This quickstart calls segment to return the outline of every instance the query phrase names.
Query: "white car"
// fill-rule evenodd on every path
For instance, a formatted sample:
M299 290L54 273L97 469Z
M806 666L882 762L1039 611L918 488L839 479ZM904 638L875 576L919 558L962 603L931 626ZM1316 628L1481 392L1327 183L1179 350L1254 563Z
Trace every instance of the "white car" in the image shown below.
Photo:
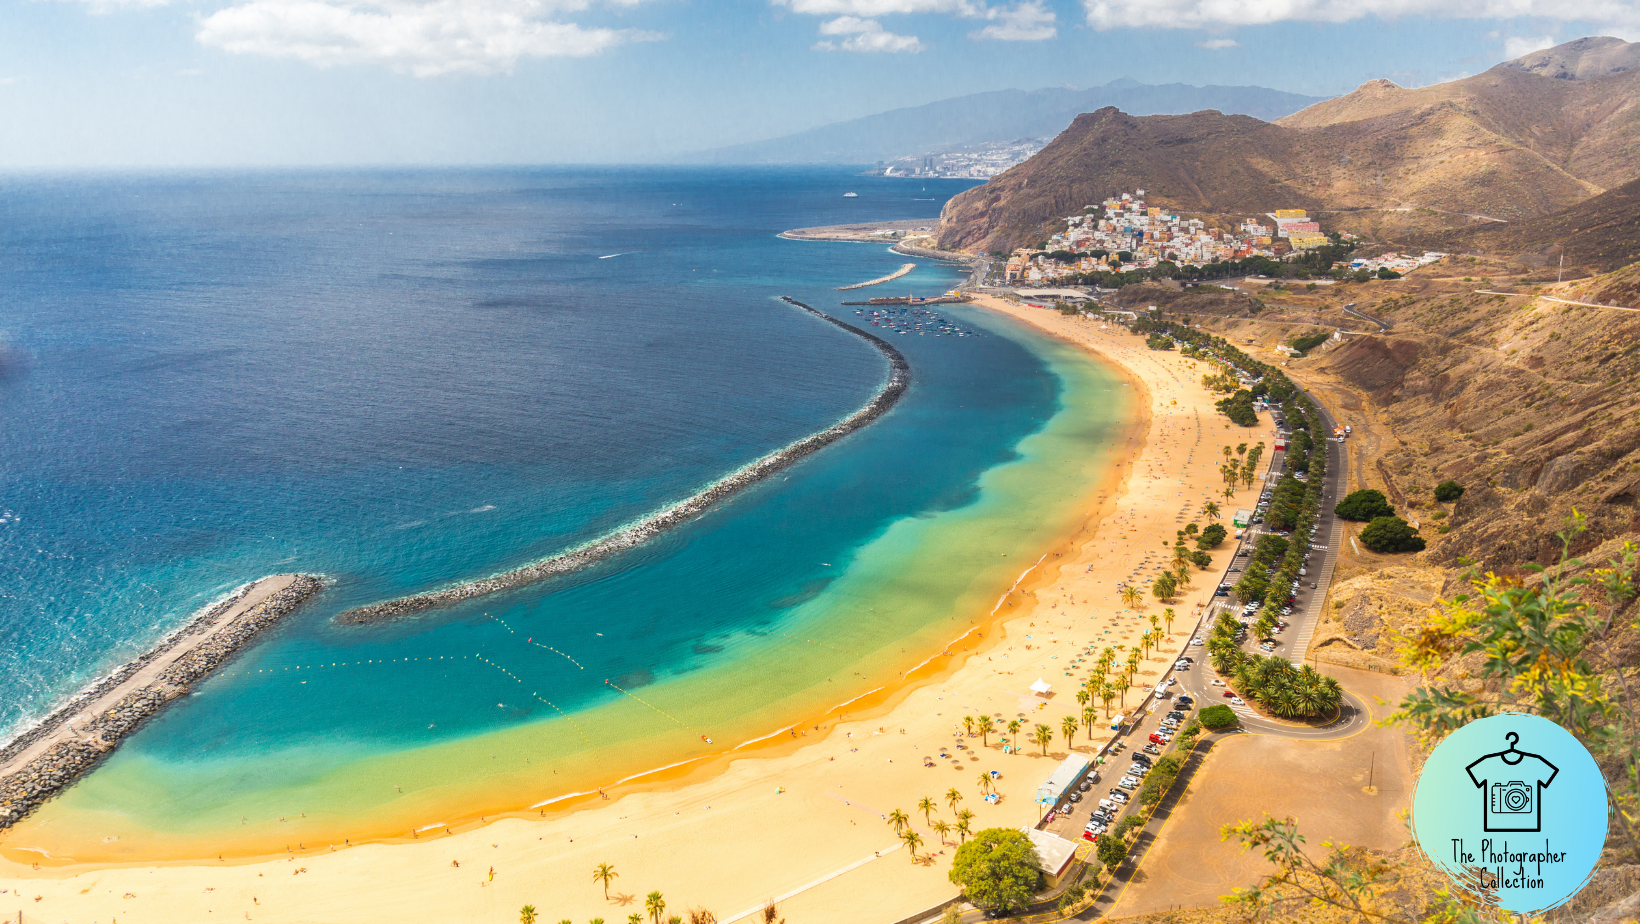
M1244 701L1238 697L1231 697L1230 701L1232 705L1245 705Z
M1199 638L1196 638L1191 641L1190 645L1199 646L1204 644L1203 640Z
M1224 681L1215 678L1211 682L1211 686L1217 686L1222 687L1226 685Z

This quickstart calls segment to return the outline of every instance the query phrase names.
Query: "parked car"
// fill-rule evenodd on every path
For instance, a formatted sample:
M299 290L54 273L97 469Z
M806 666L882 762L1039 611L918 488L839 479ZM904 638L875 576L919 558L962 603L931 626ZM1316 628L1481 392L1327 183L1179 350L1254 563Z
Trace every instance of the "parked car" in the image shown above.
M1136 762L1131 764L1127 771L1128 775L1142 777L1150 769L1148 765L1140 764Z
M1071 792L1068 797L1072 803L1079 803L1083 797L1081 792Z
M1143 749L1147 753L1159 755L1161 752L1155 743L1147 743Z
M1133 755L1132 759L1135 763L1139 763L1147 767L1151 766L1151 761L1149 757L1142 753Z
M1231 697L1231 705L1245 705L1244 701L1238 697Z

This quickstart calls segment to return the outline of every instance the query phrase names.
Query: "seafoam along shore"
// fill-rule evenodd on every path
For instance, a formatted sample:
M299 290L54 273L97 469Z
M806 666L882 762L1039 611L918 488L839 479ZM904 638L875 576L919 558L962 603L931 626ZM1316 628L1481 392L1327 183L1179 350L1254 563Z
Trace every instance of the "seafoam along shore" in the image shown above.
M228 598L213 605L155 647L84 690L31 729L0 748L0 830L6 829L92 768L126 737L175 699L183 695L270 626L300 606L323 587L316 577L301 574L272 576L247 585Z
M863 338L877 348L890 363L890 376L872 400L853 414L826 429L755 460L686 499L567 552L493 576L434 591L352 609L337 616L341 624L363 625L406 617L420 611L531 584L576 571L643 544L657 536L696 517L710 507L877 419L897 402L911 382L910 368L901 353L887 341L784 295L780 300Z

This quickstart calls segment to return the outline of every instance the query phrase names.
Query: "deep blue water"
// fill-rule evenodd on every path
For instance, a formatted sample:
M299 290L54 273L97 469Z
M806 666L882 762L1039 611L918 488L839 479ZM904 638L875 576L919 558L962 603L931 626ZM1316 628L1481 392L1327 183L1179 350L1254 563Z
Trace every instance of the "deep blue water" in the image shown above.
M239 666L470 652L503 637L482 611L506 611L544 641L571 639L584 672L549 656L530 668L566 710L610 695L604 677L633 684L709 662L726 636L765 625L824 586L836 563L896 519L959 506L974 495L976 478L1055 411L1056 383L1039 357L971 312L954 311L979 337L897 337L913 368L913 389L890 416L652 546L573 579L386 629L338 630L328 620L343 608L503 569L557 551L693 492L733 468L848 415L880 387L887 368L874 348L773 299L783 293L853 320L839 302L881 291L835 292L834 287L886 274L907 260L876 245L798 243L774 237L786 227L928 215L968 183L862 178L831 170L585 169L8 177L0 183L0 734L142 649L218 594L267 573L322 572L335 583ZM137 748L182 759L316 736L391 745L528 720L540 704L495 705L516 691L497 673L463 669L410 696L402 684L350 683L347 709L223 681L236 694L198 698L138 736ZM925 264L891 289L933 295L959 275Z

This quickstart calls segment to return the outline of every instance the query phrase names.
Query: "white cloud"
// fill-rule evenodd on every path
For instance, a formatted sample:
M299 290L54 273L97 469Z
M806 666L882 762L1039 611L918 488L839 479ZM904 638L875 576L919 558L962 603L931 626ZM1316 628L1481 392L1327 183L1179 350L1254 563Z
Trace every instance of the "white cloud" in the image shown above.
M1552 36L1544 36L1536 37L1507 37L1504 42L1505 57L1509 59L1517 58L1529 53L1554 46L1556 42Z
M794 12L822 16L849 16L868 18L897 14L930 13L952 14L967 17L984 16L985 4L968 0L774 0L775 4L789 6Z
M1041 0L1029 0L1012 8L988 9L985 16L995 23L970 33L970 38L1010 41L1040 41L1054 38L1057 34L1055 13L1044 6Z
M821 24L819 30L822 35L846 35L850 37L840 42L824 40L816 43L812 48L825 51L878 52L920 52L924 47L916 36L905 36L886 31L876 20L845 15Z
M659 39L655 33L629 29L587 28L548 17L586 9L586 0L289 0L252 0L214 12L200 21L196 37L201 43L233 53L295 59L320 67L354 64L378 64L424 77L455 73L486 74L510 71L521 57L588 56L627 42Z
M1202 41L1196 43L1197 47L1210 50L1220 50L1239 46L1239 42L1233 39L1225 38L1217 38Z
M1531 17L1553 21L1575 21L1594 24L1613 34L1632 36L1640 32L1640 4L1630 0L1589 0L1575 4L1560 0L1082 0L1088 23L1099 30L1126 27L1202 28L1229 25L1255 25L1289 21L1341 23L1369 17L1388 19L1415 17L1474 19L1510 19Z

